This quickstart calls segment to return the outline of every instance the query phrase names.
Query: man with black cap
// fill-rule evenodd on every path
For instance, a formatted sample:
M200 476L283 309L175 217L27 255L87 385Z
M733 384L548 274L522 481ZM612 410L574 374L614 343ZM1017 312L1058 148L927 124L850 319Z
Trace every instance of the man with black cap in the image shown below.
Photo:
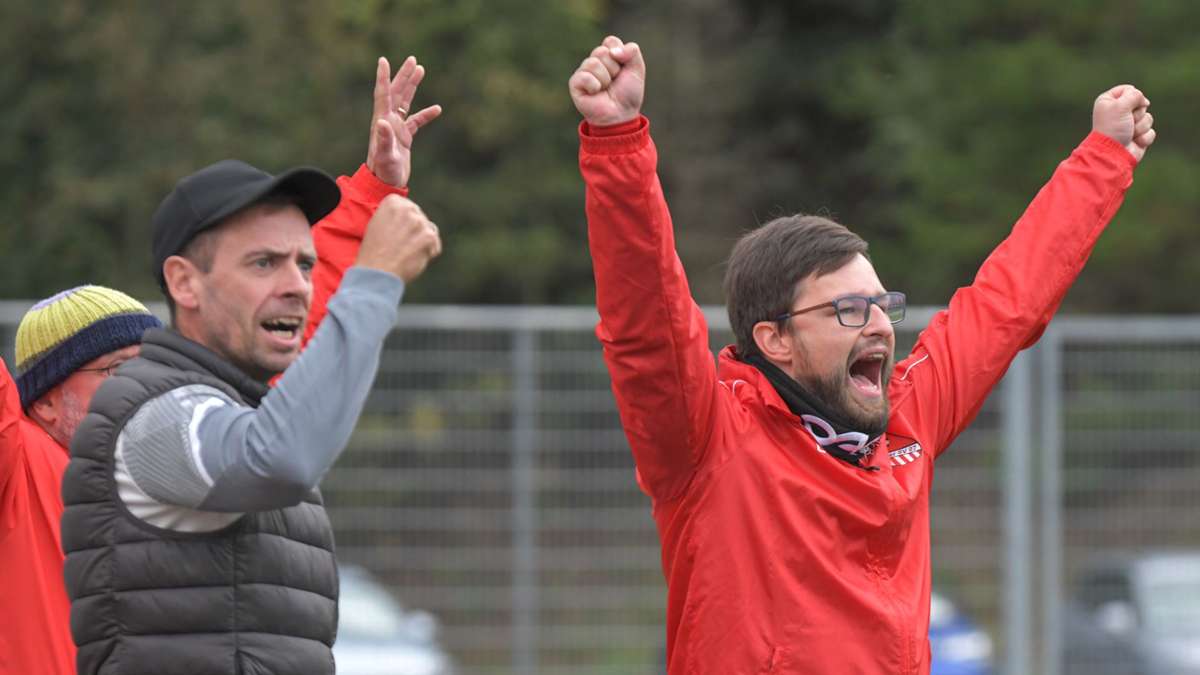
M331 528L316 487L347 442L375 376L383 339L392 327L402 292L442 250L437 230L416 205L396 193L407 183L412 135L441 111L436 106L406 115L423 70L410 57L392 81L380 60L374 124L366 169L380 185L371 188L362 170L342 186L362 188L380 203L367 224L355 265L347 270L303 356L299 352L313 294L312 273L317 257L310 226L318 221L365 217L360 190L338 209L339 185L318 170L298 167L274 177L238 160L221 161L181 180L153 216L155 271L171 307L173 330L148 330L141 354L104 382L75 437L64 483L63 541L79 673L185 675L334 673L331 649L337 620L337 579ZM273 390L266 382L283 371Z

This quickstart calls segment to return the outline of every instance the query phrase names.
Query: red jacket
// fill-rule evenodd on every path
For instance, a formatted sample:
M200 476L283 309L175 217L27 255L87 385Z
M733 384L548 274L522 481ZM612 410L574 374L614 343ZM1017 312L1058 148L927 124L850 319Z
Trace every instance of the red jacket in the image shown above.
M600 319L597 329L642 490L651 497L668 589L667 650L670 675L853 674L927 674L930 579L929 493L935 459L971 421L1016 354L1038 339L1130 185L1135 161L1117 142L1094 132L1059 167L1002 244L988 257L971 286L959 290L921 335L910 356L896 366L889 389L892 411L886 433L869 461L880 471L864 471L823 453L758 370L739 361L727 346L714 366L704 317L692 299L674 244L671 220L656 174L656 154L645 119L620 129L581 128L581 167L587 188L587 213Z
M342 194L338 207L313 227L313 237L318 259L313 272L313 296L303 341L306 345L326 313L327 303L337 289L346 270L355 263L366 226L382 199L389 194L408 195L408 188L397 188L379 180L364 164L350 177L340 176L337 181Z
M66 593L63 572L64 557L60 542L60 521L63 510L60 483L68 461L68 451L22 412L16 386L4 362L0 359L0 611L0 675L73 675L75 671L75 649L69 627L69 601Z

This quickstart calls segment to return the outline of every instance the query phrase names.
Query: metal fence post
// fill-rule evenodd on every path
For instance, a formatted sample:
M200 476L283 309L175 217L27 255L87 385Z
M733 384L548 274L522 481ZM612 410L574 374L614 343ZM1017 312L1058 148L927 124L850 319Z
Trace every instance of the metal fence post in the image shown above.
M1062 517L1062 481L1061 476L1063 429L1062 406L1062 358L1063 342L1061 333L1052 323L1040 343L1040 382L1042 409L1040 454L1040 483L1042 571L1041 603L1042 675L1056 675L1062 667L1062 637L1061 622L1063 618L1062 595L1063 538Z
M1005 472L1003 497L1005 553L1005 593L1003 610L1005 633L1005 674L1010 675L1029 675L1032 671L1030 632L1032 615L1030 608L1033 542L1032 495L1030 471L1033 414L1032 389L1032 357L1027 351L1020 353L1010 367L1004 383L1003 464Z
M1062 667L1062 438L1063 431L1062 406L1062 333L1051 323L1040 343L1040 388L1042 392L1042 447L1039 452L1042 481L1039 492L1042 522L1042 675L1056 675Z
M514 673L535 675L538 671L538 655L537 634L538 625L536 475L536 431L537 375L535 368L536 335L533 328L519 327L513 334L512 358L514 387L513 394L512 460L511 469L512 500L513 559L512 580L513 642L512 661Z

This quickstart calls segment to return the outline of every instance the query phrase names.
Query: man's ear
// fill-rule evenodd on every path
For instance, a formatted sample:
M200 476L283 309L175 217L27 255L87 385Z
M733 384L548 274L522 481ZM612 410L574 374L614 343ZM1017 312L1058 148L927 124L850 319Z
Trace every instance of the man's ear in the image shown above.
M781 326L780 322L770 321L760 321L753 326L752 335L761 354L773 363L790 365L793 358L792 350L794 338L788 329L786 323Z
M45 429L53 428L57 423L61 414L61 386L56 386L33 402L28 411L30 417Z
M163 274L168 293L178 308L195 309L198 305L199 293L201 286L201 275L200 271L193 262L181 256L175 255L167 258L163 263Z

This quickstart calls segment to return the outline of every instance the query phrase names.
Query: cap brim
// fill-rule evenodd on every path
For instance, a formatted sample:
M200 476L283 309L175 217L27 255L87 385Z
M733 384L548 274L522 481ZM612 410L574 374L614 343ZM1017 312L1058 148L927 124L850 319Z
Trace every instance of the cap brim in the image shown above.
M236 213L272 195L282 195L294 202L304 213L310 225L314 225L334 209L340 201L340 189L332 178L318 169L310 167L297 167L286 171L267 181L249 185L239 192L220 209L212 214L194 229L196 234L222 222Z
M340 201L341 195L340 190L335 181L322 171L309 167L297 167L284 172L275 178L271 187L262 193L260 197L272 194L282 194L292 198L305 214L310 224L314 225L336 208Z

